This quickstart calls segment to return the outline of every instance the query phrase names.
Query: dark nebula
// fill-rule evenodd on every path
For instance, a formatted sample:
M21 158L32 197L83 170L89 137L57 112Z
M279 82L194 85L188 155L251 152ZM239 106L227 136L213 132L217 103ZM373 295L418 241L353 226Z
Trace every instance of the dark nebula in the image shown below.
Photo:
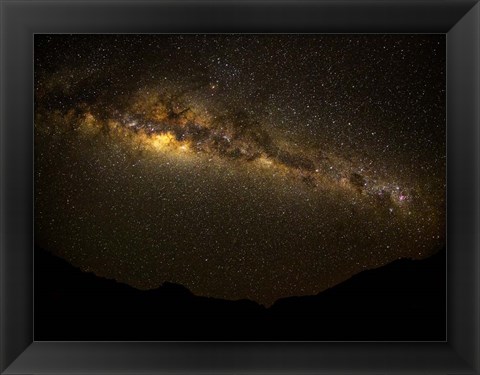
M378 267L400 258L425 259L445 245L445 130L445 36L437 35L238 35L35 35L35 242L82 269L142 289L154 289L166 282L181 284L197 295L233 300L249 299L268 306L283 297L317 294L363 270Z

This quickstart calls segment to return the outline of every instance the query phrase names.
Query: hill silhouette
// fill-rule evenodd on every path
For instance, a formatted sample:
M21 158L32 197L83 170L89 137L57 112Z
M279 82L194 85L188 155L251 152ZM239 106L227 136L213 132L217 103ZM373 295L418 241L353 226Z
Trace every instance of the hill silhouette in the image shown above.
M246 340L279 341L363 341L367 340L408 341L445 341L446 309L446 291L445 249L430 257L422 260L402 259L380 268L359 273L348 280L314 296L291 297L278 300L268 309L252 301L246 300L233 301L197 296L181 285L166 282L158 289L141 291L130 286L83 272L66 261L36 246L35 251L35 313L34 338L39 341L60 340L88 341L103 340L168 341L173 340L196 341L241 341Z

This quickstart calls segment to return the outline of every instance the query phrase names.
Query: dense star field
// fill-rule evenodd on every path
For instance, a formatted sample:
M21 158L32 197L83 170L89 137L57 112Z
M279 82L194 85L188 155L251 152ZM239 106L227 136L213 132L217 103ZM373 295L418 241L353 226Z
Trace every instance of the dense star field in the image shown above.
M405 257L417 259L430 256L445 245L445 133L445 36L439 35L35 35L35 243L86 271L143 289L157 288L165 281L182 284L196 294L232 300L247 298L268 306L281 297L316 294L360 272Z

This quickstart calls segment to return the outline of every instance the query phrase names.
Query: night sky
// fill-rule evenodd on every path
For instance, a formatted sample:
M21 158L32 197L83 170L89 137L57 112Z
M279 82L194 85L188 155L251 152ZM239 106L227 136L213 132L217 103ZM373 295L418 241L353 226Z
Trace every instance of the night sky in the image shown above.
M143 289L157 288L166 281L184 285L195 294L232 300L246 298L268 306L281 297L317 294L363 270L379 267L399 258L426 258L445 246L446 146L445 89L445 35L113 35L35 35L35 243L84 270Z

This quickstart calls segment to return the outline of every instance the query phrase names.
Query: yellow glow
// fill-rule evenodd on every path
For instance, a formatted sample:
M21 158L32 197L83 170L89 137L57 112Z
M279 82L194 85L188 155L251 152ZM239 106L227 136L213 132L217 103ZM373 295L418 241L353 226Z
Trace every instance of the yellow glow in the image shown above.
M90 126L94 124L95 120L95 119L94 115L88 112L85 116L85 123Z
M186 143L181 143L183 144L179 147L180 151L185 152L190 151L190 144Z
M96 119L94 115L89 112L87 112L84 116L83 120L81 121L80 126L83 132L87 135L93 135L99 132L101 128L101 122Z
M172 144L175 140L174 136L171 132L167 132L165 133L157 134L150 137L150 142L154 149L158 150L162 150L166 148Z
M257 159L257 160L260 165L263 166L267 167L272 166L273 162L272 160L264 156L262 156Z

